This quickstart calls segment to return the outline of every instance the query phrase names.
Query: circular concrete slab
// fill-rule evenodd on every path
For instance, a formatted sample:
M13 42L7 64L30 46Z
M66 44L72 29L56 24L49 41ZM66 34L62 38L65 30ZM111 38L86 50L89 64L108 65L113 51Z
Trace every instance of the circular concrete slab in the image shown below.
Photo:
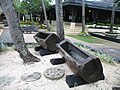
M32 73L26 73L22 76L21 77L22 80L26 82L32 82L37 80L40 79L41 75L39 72L34 72Z
M49 69L45 70L44 75L45 77L52 80L56 80L62 78L64 76L65 72L63 69L55 68L47 68Z
M1 78L0 76L0 86L4 86L9 85L15 80L15 77L6 76L2 76Z

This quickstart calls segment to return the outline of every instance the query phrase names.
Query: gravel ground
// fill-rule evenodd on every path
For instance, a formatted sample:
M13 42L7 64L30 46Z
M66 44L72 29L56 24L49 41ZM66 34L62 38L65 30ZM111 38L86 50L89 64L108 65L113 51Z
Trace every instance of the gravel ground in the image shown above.
M33 50L33 48L31 48L30 51L36 56L42 60L40 62L29 65L24 65L22 60L19 56L19 55L16 51L12 50L4 51L5 52L0 52L0 79L4 77L2 76L9 76L8 80L9 79L11 80L10 76L11 78L15 77L15 81L14 79L12 79L13 81L8 84L2 84L4 83L0 82L0 90L112 90L112 87L116 87L114 86L120 87L120 64L111 65L107 63L102 62L105 78L105 80L102 80L94 83L88 84L83 85L72 88L69 88L65 80L66 76L69 75L73 74L73 73L66 64L57 65L53 65L50 63L50 59L55 58L57 58L62 57L58 54L49 55L41 57L38 53ZM51 67L55 67L60 68L64 70L65 70L65 74L61 79L57 80L50 80L46 78L43 74L46 69L51 68ZM37 72L41 73L41 77L40 79L33 82L28 82L22 81L20 77L25 73L31 73L33 72Z

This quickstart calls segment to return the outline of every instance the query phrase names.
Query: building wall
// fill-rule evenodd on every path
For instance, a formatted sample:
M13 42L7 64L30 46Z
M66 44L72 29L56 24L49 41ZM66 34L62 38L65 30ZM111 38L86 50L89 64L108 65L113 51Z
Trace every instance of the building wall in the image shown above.
M85 9L86 11L85 10L86 23L97 23L95 22L99 23L103 23L107 24L110 23L111 17L111 12L113 11L108 10L98 9L86 7ZM82 7L81 6L67 5L65 6L63 6L63 17L64 21L71 22L76 22L81 23L82 21ZM120 12L116 12L115 17L115 24L120 24ZM51 20L56 20L55 13L55 9L51 9L49 13L53 12L52 13Z

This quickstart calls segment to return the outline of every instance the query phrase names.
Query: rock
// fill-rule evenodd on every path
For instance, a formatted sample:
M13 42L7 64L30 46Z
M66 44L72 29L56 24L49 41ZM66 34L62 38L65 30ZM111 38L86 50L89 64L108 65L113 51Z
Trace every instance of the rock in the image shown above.
M53 80L57 80L63 77L65 73L66 72L62 69L56 68L50 68L46 70L45 69L44 76L47 78Z
M26 82L32 82L37 80L40 79L41 75L39 72L35 72L33 73L26 73L22 76L21 77L22 80Z
M6 86L11 84L15 79L15 77L7 76L8 75L0 77L0 86Z

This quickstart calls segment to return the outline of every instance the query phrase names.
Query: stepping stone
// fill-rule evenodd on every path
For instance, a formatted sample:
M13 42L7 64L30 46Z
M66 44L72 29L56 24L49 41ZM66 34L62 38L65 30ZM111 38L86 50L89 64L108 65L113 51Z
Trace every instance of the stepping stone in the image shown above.
M53 58L55 59L51 59L50 61L52 65L56 65L63 64L66 62L65 58Z
M66 72L62 69L56 68L50 68L46 70L45 69L44 76L47 78L53 80L57 80L63 77L65 73Z
M88 82L87 82L80 77L76 74L72 74L74 75L67 75L66 78L66 82L70 88L73 88L81 85L88 84Z
M41 48L39 51L41 56L50 55L51 54L55 54L59 52L53 51L46 49L42 48L44 49Z
M41 74L38 72L34 72L32 73L25 73L25 74L21 76L21 79L26 82L32 82L37 80L41 78Z
M15 79L15 77L7 76L4 76L0 77L0 86L6 86L11 84Z
M120 87L113 87L112 90L120 90Z
M66 78L66 82L69 87L72 88L83 85L88 84L90 83L88 82L87 82L80 77L80 76L76 74L71 74L73 75L67 75ZM103 74L102 77L98 80L104 80L105 78L105 76Z
M40 51L38 50L43 49L43 47L41 46L37 46L33 49L36 51Z

